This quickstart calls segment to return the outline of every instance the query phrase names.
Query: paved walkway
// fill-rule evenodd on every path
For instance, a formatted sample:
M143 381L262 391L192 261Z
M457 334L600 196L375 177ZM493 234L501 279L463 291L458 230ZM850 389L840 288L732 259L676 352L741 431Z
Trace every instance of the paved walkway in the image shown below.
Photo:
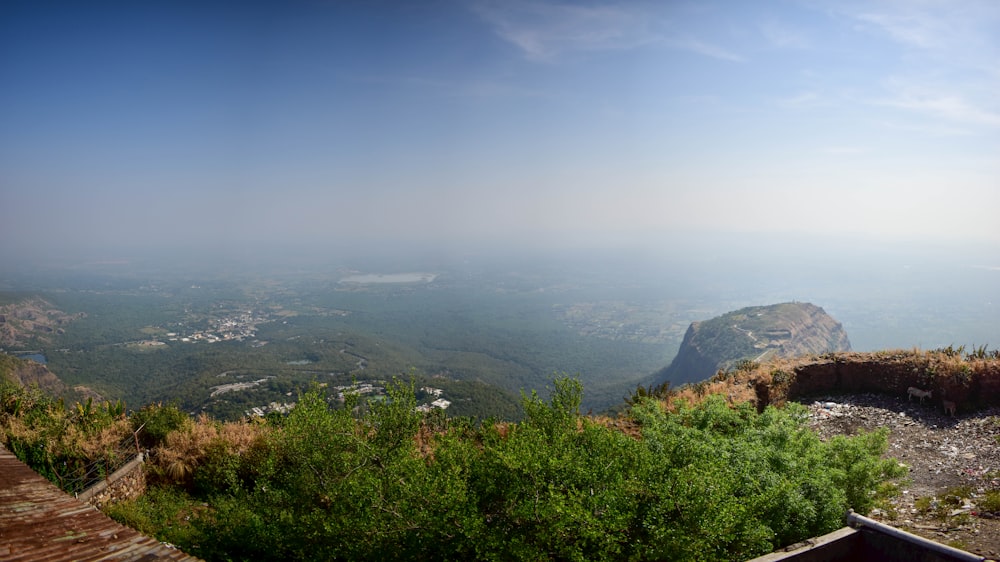
M36 473L0 445L0 560L40 562L59 561L152 561L163 560L193 562L199 560L117 523L93 507L65 493Z

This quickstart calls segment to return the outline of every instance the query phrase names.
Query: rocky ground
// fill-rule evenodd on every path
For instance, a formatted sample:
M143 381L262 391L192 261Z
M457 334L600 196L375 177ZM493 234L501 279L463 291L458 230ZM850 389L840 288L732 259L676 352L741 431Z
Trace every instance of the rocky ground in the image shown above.
M79 313L72 315L67 314L57 309L51 303L36 297L0 306L0 348L5 347L16 349L34 345L51 343L51 335L63 333L64 327L74 320L85 317L85 313Z
M1000 490L1000 407L974 412L960 412L954 417L945 415L939 399L927 399L924 404L902 397L872 394L855 395L818 397L813 401L802 401L810 409L810 424L824 437L840 434L850 435L883 427L890 429L888 454L909 467L909 479L901 487L901 493L869 514L872 518L924 537L994 559L1000 557L1000 514L992 511L1000 508L1000 493L987 498L987 492Z

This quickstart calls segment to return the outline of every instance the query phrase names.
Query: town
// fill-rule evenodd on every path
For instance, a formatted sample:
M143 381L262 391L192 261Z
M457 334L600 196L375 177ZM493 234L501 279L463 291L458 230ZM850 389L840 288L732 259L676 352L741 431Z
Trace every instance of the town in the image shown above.
M246 311L208 320L209 329L195 331L189 334L183 334L176 332L169 332L165 335L169 341L177 341L187 343L202 342L213 343L223 341L242 341L255 339L257 325L271 320L271 318L260 314L256 314L252 311Z
M354 383L350 385L341 385L333 387L336 392L336 401L343 404L348 396L365 397L376 400L386 400L385 380L375 380ZM442 397L443 389L424 386L420 388L417 394L418 401L431 400L416 406L415 411L427 413L437 409L444 410L448 409L452 402ZM273 413L286 414L295 406L296 402L279 402L273 401L266 405L252 407L245 411L246 418L263 417ZM212 397L219 394L251 388L265 382L267 378L245 383L236 383L213 387ZM288 397L293 393L287 393Z

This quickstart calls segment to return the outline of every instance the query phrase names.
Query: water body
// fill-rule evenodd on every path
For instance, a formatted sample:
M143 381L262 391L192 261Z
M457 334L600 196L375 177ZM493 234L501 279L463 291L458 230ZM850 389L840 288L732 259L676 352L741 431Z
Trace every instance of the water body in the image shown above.
M381 274L361 274L348 276L341 279L340 282L345 283L368 284L401 283L431 283L437 276L438 274L418 272L411 272L409 273Z
M16 353L10 353L20 359L26 359L34 361L41 364L47 364L47 359L44 354L34 353Z

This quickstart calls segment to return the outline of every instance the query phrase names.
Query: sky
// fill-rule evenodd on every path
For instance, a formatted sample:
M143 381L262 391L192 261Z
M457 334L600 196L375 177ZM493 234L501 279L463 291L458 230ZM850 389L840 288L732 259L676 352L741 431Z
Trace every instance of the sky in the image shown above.
M255 244L320 245L491 243L510 245L672 243L680 233L712 233L726 239L762 233L786 238L830 234L861 241L1000 245L1000 3L993 0L592 2L500 1L66 2L8 0L0 4L0 255L105 253L154 247L252 248Z

